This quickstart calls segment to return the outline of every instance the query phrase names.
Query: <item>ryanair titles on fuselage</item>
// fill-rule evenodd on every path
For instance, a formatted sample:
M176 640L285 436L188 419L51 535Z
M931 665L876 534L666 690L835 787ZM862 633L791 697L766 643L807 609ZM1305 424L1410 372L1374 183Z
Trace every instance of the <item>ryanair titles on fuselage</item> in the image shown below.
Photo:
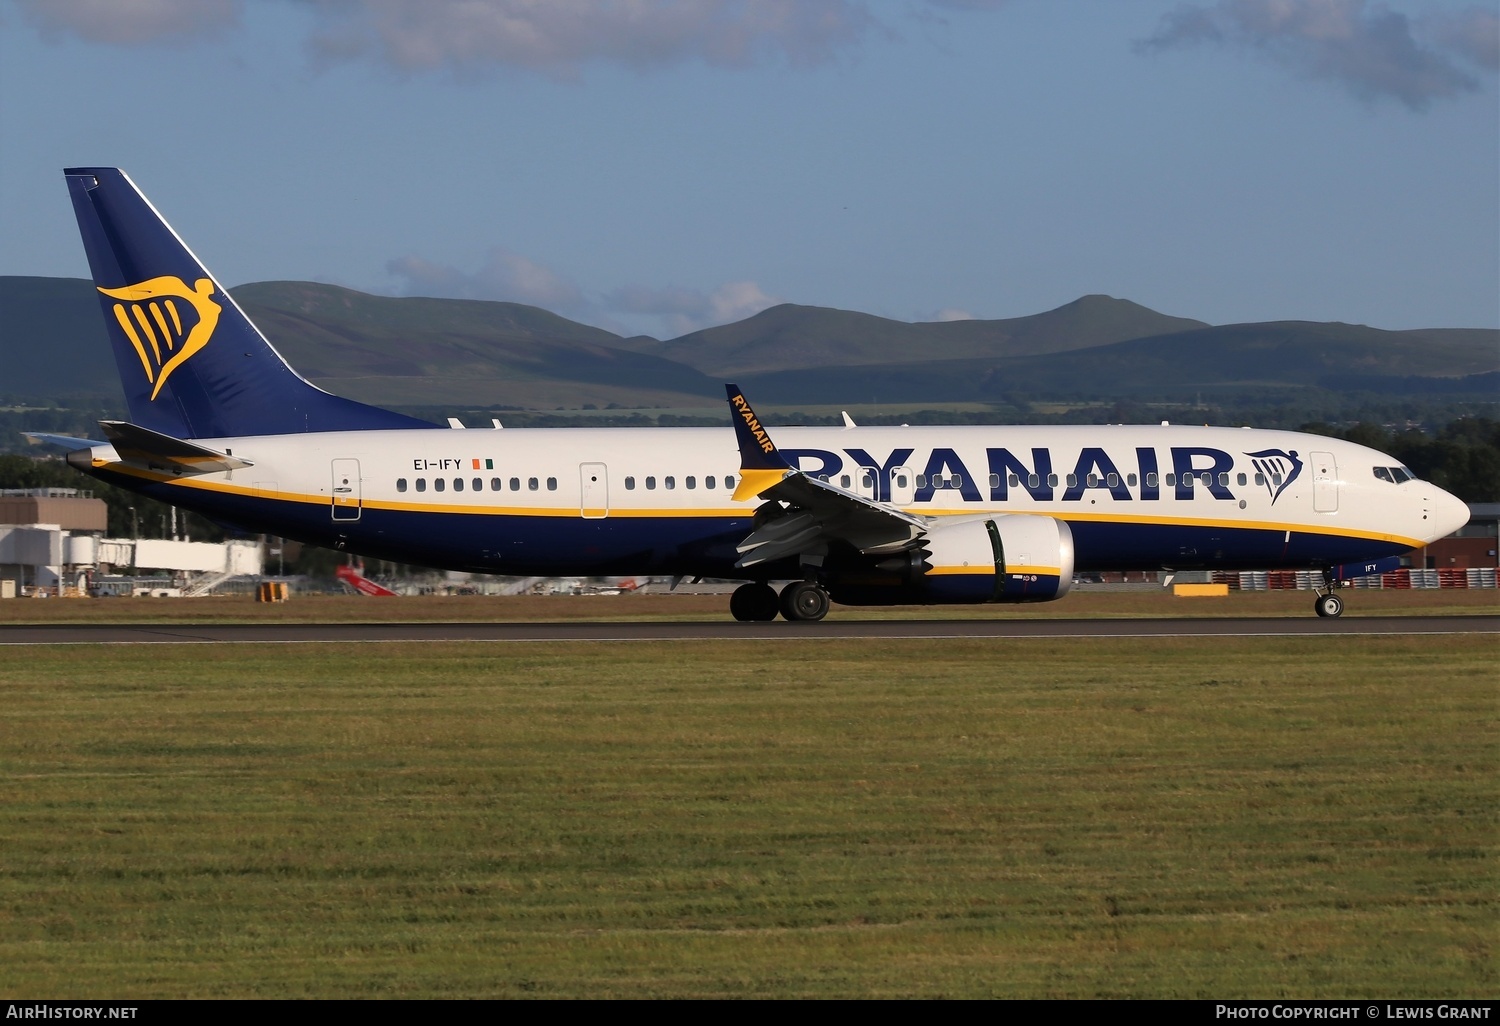
M892 501L892 473L903 467L917 475L912 502L930 501L939 489L957 490L964 501L1006 501L1013 487L1040 502L1080 502L1091 489L1104 489L1117 501L1155 501L1163 498L1163 488L1175 499L1190 500L1203 491L1217 500L1236 500L1235 487L1264 488L1273 503L1301 473L1304 463L1295 450L1263 450L1244 454L1254 469L1241 482L1235 473L1236 455L1209 446L1172 446L1166 450L1165 472L1158 448L1141 445L1126 456L1097 447L1083 447L1071 467L1056 465L1051 448L1037 447L1015 451L1000 446L985 449L985 465L978 475L953 448L934 448L915 462L916 448L896 448L883 460L858 447L839 451L811 448L782 448L783 455L809 475L832 478L847 470L873 472L876 501Z

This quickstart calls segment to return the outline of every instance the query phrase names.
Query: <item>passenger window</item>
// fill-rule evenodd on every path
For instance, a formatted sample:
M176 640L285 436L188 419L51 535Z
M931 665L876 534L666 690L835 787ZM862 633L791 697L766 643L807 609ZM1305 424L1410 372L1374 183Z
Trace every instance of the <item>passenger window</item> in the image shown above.
M851 486L851 479L849 475L846 474L841 476L840 481L840 486L846 489Z
M403 478L398 478L396 484L397 491L403 493L407 491L407 485L408 487L407 479Z
M456 492L462 492L464 489L464 482L462 478L455 478L453 481L453 490Z
M1247 477L1245 473L1242 472L1237 474L1237 483L1239 486L1243 486L1247 484Z
M477 477L472 480L472 490L477 492L483 490L483 483L482 479Z
M534 477L530 477L527 482L528 490L533 491L539 490L539 480Z
M496 477L491 479L490 486L490 490L498 492L502 490L502 478Z
M645 479L645 486L647 490L655 490L657 486L657 482L655 476L647 476Z
M420 478L415 480L416 492L425 492L426 488L426 480Z
M554 476L547 478L547 489L550 491L554 491L558 489L557 480Z
M1095 488L1099 486L1099 479L1097 475L1093 474L1088 474L1086 480L1086 485L1090 488Z
M1119 478L1118 474L1112 473L1107 475L1107 487L1114 488L1119 485Z
M521 487L520 483L520 479L516 477L511 477L509 485L511 491L519 491Z
M896 476L896 483L897 487L904 488L908 486L908 478L906 474L903 473Z
M433 485L435 491L440 492L444 491L445 487L445 480L440 478L434 480Z
M866 471L861 478L862 487L869 488L873 488L875 483L873 473Z
M624 485L627 490L634 490L636 486L635 478L632 476L627 476L624 480Z
M1256 486L1263 486L1267 483L1264 474L1260 472L1257 472L1254 477L1254 482Z
M963 477L959 474L950 475L949 482L949 488L962 488L963 484Z
M1033 489L1040 487L1040 478L1038 474L1030 474L1028 477L1028 486Z
M915 474L915 487L919 489L926 487L926 479L924 474Z
M1176 478L1174 473L1167 473L1164 478L1164 482L1167 487L1175 487L1176 483Z
M675 489L676 484L674 476L666 476L663 481L665 489L670 490Z
M726 475L724 478L724 486L726 489L733 490L735 486L735 478L731 475Z
M1159 485L1159 478L1157 472L1149 472L1146 476L1146 485L1150 488L1157 488Z
M689 490L696 490L696 478L693 476L687 476L685 479L685 487Z
M704 483L706 489L714 489L716 486L716 477L710 475L705 476Z
M1218 476L1220 487L1227 487L1229 483L1229 474L1226 472L1221 472Z
M1271 479L1273 486L1280 487L1282 483L1282 475L1278 472L1273 472Z
M1127 485L1132 488L1137 486L1138 480L1136 474L1132 473L1127 476Z
M1070 488L1077 487L1078 479L1076 474L1069 474L1066 479L1067 485Z
M1049 474L1047 479L1049 487L1054 488L1058 487L1059 479L1057 474Z

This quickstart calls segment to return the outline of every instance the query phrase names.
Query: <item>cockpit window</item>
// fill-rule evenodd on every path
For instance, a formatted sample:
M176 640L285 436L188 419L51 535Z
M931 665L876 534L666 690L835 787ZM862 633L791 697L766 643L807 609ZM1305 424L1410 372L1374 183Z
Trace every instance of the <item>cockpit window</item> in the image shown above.
M1416 476L1410 469L1403 466L1396 467L1376 467L1372 469L1376 479L1399 485L1410 480L1416 480Z

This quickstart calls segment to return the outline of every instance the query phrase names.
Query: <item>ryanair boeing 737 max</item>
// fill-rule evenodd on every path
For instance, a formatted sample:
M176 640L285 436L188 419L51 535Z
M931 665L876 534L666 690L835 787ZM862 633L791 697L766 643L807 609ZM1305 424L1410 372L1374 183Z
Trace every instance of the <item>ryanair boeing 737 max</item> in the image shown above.
M131 422L101 422L105 441L74 439L68 462L94 476L229 524L377 558L480 573L551 576L660 574L745 580L729 604L740 620L819 620L830 604L1025 602L1063 597L1077 571L1312 568L1325 574L1315 607L1320 616L1340 615L1339 585L1353 577L1394 568L1400 554L1450 533L1468 520L1464 504L1377 451L1335 439L1281 431L1171 426L777 428L773 438L737 386L727 386L733 428L452 430L330 395L293 371L121 170L111 167L64 171L127 398ZM767 582L790 581L778 595Z

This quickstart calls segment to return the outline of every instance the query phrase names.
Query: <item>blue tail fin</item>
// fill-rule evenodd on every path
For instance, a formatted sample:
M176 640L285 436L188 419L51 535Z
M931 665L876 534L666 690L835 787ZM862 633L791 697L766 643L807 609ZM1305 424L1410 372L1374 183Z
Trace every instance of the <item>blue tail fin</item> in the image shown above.
M331 395L301 378L281 357L121 170L114 168L65 168L69 188L133 423L179 439L388 428L436 427L429 423Z

